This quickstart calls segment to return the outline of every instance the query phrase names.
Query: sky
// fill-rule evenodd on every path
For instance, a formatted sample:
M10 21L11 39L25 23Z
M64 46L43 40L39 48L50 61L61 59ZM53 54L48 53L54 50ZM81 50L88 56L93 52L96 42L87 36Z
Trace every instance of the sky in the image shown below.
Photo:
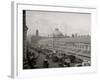
M27 10L26 13L26 24L28 28L28 30L27 34L29 35L32 34L30 35L35 35L37 28L39 31L39 35L42 36L47 36L53 33L56 28L57 28L63 33L61 34L67 35L65 34L70 35L73 33L76 33L80 35L87 35L89 34L90 36L91 28L91 14L83 13L77 13L73 12L75 13L61 12L57 12L41 11L31 11Z

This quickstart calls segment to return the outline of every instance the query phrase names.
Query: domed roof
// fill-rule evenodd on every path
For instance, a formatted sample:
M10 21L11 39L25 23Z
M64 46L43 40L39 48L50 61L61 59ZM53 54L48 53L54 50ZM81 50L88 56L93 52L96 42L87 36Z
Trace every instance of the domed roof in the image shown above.
M53 37L63 37L63 34L58 30L60 29L56 28L53 33Z

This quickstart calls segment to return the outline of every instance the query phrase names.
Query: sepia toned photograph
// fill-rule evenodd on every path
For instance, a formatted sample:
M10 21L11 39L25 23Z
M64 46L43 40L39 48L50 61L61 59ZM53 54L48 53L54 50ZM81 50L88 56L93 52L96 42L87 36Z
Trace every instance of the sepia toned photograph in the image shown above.
M89 13L70 12L50 11L29 10L23 10L23 32L23 69L25 70L30 69L34 69L53 68L61 68L78 67L87 67L91 66L91 14Z

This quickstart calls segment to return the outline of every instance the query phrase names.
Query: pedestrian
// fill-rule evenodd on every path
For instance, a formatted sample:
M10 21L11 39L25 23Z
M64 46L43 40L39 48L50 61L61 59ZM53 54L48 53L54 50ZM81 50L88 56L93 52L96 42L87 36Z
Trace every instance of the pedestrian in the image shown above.
M44 68L48 68L49 67L49 63L47 59L44 59L43 66Z

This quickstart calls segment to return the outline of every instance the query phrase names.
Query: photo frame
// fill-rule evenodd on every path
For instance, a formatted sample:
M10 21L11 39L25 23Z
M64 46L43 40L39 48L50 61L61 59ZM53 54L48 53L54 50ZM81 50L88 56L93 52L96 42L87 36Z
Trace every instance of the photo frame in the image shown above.
M13 78L24 77L37 77L61 75L75 74L86 73L91 73L96 72L97 67L96 66L96 57L95 44L92 42L95 42L94 35L94 30L96 26L96 8L92 7L85 7L69 6L49 5L45 5L37 4L12 2L12 9L11 14L12 12L12 45L11 64L11 75ZM67 42L68 48L69 49L76 50L76 43L74 44L75 49L72 46L73 45L74 41L72 40L76 40L75 42L82 43L81 44L83 47L79 47L78 49L84 48L84 46L83 43L85 41L85 45L86 44L89 44L89 48L90 53L88 57L86 54L86 58L89 58L90 63L89 66L76 66L76 64L73 66L69 68L70 67L62 67L58 68L58 65L55 69L54 66L50 68L46 68L44 69L39 66L37 69L33 69L34 64L31 69L30 65L26 67L26 65L24 67L24 61L26 64L24 57L28 55L24 53L28 52L27 51L28 48L24 46L26 46L26 40L25 42L28 33L30 34L31 33L33 34L36 30L36 35L42 37L43 40L45 34L45 38L47 38L47 35L50 40L51 40L52 37L52 41L50 44L52 43L53 49L56 49L54 50L50 49L51 51L55 53L59 52L57 46L56 43L59 39L64 41L69 41ZM91 37L89 38L89 42L90 43L86 42L82 36L76 36L79 34L81 34L81 32L83 33L89 33L88 37ZM42 47L43 48L48 49L48 47L49 43L45 41L39 44L35 42L36 43L32 43L33 45L34 50L36 46L39 45L38 48L41 48L40 44L42 43L43 43L42 46L45 44L46 44L46 47ZM71 23L77 26L78 25L79 27L75 27L70 30L69 28L74 25L69 24ZM53 36L48 34L50 33L55 30L57 31L53 32ZM67 32L69 32L66 38L68 38L69 39L65 39L65 34L67 34ZM27 26L27 24L34 27L30 28ZM38 31L36 28L38 23L38 26L43 26L41 27L38 27ZM50 30L50 26L53 26L53 30ZM81 30L80 26L83 24L83 26L82 30ZM54 30L54 26L60 26L55 29ZM66 26L71 26L67 28L68 31L66 31L66 27ZM37 40L35 40L35 41L39 40L35 37L32 38ZM90 27L88 31L86 25ZM75 38L75 36L80 39L72 39L73 38ZM63 36L59 30L62 30ZM70 53L69 54L75 55L76 57L76 54ZM31 30L27 33L27 30L29 29ZM59 38L57 37L58 35L59 34L60 34ZM67 59L68 62L71 62L69 61L71 60ZM66 22L69 25L65 25ZM63 43L64 42L57 42L59 43ZM79 31L80 29L80 33L77 33ZM77 54L78 56L82 54ZM51 63L51 67L52 65L54 63ZM39 32L39 31L41 31L40 35ZM73 34L72 33L70 33L72 30ZM82 24L78 24L78 23L82 23ZM36 24L34 26L32 24ZM65 66L67 65L63 65L61 66ZM31 19L29 18L34 17ZM47 29L48 24L49 26ZM86 30L87 32L83 31ZM82 56L84 57L83 53ZM87 17L85 16L88 16L88 19ZM66 19L64 18L65 16L66 18ZM37 45L35 46L34 44L35 44ZM71 48L69 46L71 45ZM85 51L84 55L86 53ZM83 60L82 60L83 62L85 61ZM67 17L70 16L69 18ZM87 47L85 47L86 48L87 50ZM26 14L27 11L27 15ZM74 16L73 14L74 12ZM27 20L26 19L27 16ZM75 30L76 32L74 32ZM42 34L43 32L43 36ZM57 35L55 35L56 33ZM88 34L84 34L86 35ZM70 43L72 44L68 44ZM57 47L55 47L56 45ZM65 45L64 47L66 47ZM67 56L69 56L68 54ZM80 15L81 14L83 15ZM86 17L86 20L85 18ZM73 20L74 19L76 20ZM39 21L41 22L38 22ZM75 21L77 22L74 22ZM43 27L44 26L44 29ZM63 26L65 27L62 27ZM71 34L73 35L70 35ZM62 48L61 49L62 51ZM75 33L75 35L74 34ZM78 41L79 40L79 42Z

